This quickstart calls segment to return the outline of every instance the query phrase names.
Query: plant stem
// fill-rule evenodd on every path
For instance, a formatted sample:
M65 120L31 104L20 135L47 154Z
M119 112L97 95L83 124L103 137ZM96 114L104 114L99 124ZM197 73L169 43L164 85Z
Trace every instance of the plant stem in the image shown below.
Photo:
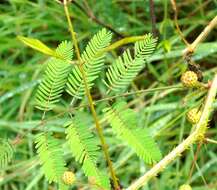
M194 171L195 166L197 163L196 164L198 157L199 153L201 149L202 144L202 140L197 146L196 152L193 159L192 164L188 178L188 184L190 184L191 178ZM206 182L205 184L207 185Z
M115 29L110 25L105 23L101 20L97 18L94 14L94 13L91 9L87 1L88 0L83 0L84 5L86 9L80 8L82 7L78 6L82 11L84 11L85 14L95 22L104 27L108 29L118 36L119 37L123 38L125 35L121 33ZM73 3L74 3L78 5L79 4L74 1Z
M198 44L204 40L208 35L213 28L217 25L217 16L215 16L204 29L200 34L194 41L193 43L186 48L184 50L184 54L187 55L189 53L193 53L195 50Z
M176 4L176 1L174 0L170 0L172 5L172 7L174 11L174 21L177 31L179 34L181 38L188 47L189 45L189 44L187 40L185 38L179 26L178 21L178 12Z
M133 95L135 94L150 93L158 91L173 89L182 90L186 90L186 88L184 88L179 85L175 85L171 86L159 87L156 88L140 90L132 92L125 93L109 97L104 98L99 100L97 100L93 102L95 106L98 103L105 101L111 100L116 98L124 96L122 97ZM70 108L67 109L67 111L62 112L54 116L53 116L46 120L44 120L44 123L52 120L59 117L67 112L71 112L72 110L71 106L70 104ZM89 104L83 104L79 106L73 108L73 110L89 106ZM17 135L18 137L14 137L16 138L12 141L17 141L17 139L19 136L19 143L22 140L25 135L24 133L22 136ZM206 139L207 142L211 142L211 140L213 141L215 140L210 139ZM43 123L39 123L41 124L35 126L33 129L41 125ZM217 145L217 140L216 143ZM72 101L73 103L73 100Z
M217 144L217 141L212 139L206 138L206 140L205 138L206 142L210 143Z
M151 20L152 28L152 32L154 37L159 37L159 32L156 26L156 18L155 11L154 0L149 0L149 8Z
M95 101L95 103L97 103L110 100L120 97L126 97L131 95L135 95L145 93L149 93L163 90L174 89L178 89L183 90L187 88L185 88L181 85L172 85L174 86L169 86L159 87L150 89L136 90L138 91L128 92L124 93L115 95L113 96L108 97Z
M145 37L145 35L140 35L142 36L138 36L126 37L122 39L115 42L109 46L103 49L102 52L107 52L117 48L121 46L126 44L135 42L141 40L143 40Z
M188 88L185 88L179 85L176 85L172 86L168 86L155 88L149 89L140 90L132 92L124 93L108 97L103 98L95 101L92 103L95 105L98 103L106 101L112 100L119 97L126 97L132 95L140 94L145 93L152 93L158 91L173 89L177 89L177 91L180 90L185 90ZM75 109L77 109L88 106L88 104L82 104L78 106L73 108L72 110L71 106L67 111L71 111L70 112Z
M82 60L80 54L79 47L78 49L78 44L73 27L72 23L70 19L69 11L67 5L67 0L64 0L64 8L66 17L68 22L69 28L71 35L73 43L75 47L76 54L80 64L78 66L81 72L84 82L86 96L87 96L91 112L94 119L95 124L98 135L100 139L101 143L105 158L108 164L108 165L111 175L114 185L115 189L118 190L119 188L118 182L116 177L115 172L113 168L112 163L109 156L108 147L105 141L102 130L101 126L100 126L94 106L93 100L88 87L87 80L85 74L85 72L82 65Z
M160 172L169 164L184 152L191 145L202 138L203 138L204 134L206 130L209 118L210 115L213 109L212 105L215 99L216 94L217 90L217 73L214 78L211 86L208 93L206 100L201 117L198 123L196 124L195 129L185 140L174 149L152 168L146 173L142 176L126 189L127 190L135 190L141 187L147 183L151 178L155 176Z
M126 37L113 43L107 47L98 52L98 56L99 56L104 53L107 52L111 51L117 48L126 44L133 43L144 39L145 37L145 35L140 35L142 36L136 36ZM80 63L77 63L80 61L76 62L78 61L66 60L65 59L63 60L75 66L79 66ZM64 59L61 57L56 57L56 58L60 59ZM70 35L75 36L75 34L72 34ZM77 51L75 48L76 53L77 55Z

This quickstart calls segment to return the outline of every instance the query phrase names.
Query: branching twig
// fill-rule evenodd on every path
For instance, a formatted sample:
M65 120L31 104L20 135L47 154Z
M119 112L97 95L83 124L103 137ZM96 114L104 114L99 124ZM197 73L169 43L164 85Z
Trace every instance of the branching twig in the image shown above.
M111 31L118 36L122 38L126 36L125 35L119 32L111 26L110 25L105 23L97 18L94 14L90 7L89 6L88 2L85 0L84 0L84 4L87 10L86 14L94 21L99 24L103 26Z
M86 0L82 1L84 2L85 8L83 8L80 4L75 1L72 1L72 3L82 11L83 11L83 13L93 21L98 24L108 29L118 36L119 37L123 38L124 37L126 36L115 29L110 25L105 23L101 20L96 17L91 9L88 4Z
M151 178L155 176L164 169L168 165L185 151L191 145L203 137L204 133L205 133L209 118L213 108L212 106L215 99L216 94L217 90L217 73L214 78L211 86L208 93L207 97L202 114L199 122L196 124L195 129L185 140L174 149L166 156L152 168L146 173L132 184L125 190L135 190L141 187L147 183Z
M184 49L183 53L185 54L183 55L186 55L190 53L193 53L195 50L198 44L204 40L208 35L213 28L217 25L217 16L215 16L211 21L204 29L200 34L194 41L191 45Z

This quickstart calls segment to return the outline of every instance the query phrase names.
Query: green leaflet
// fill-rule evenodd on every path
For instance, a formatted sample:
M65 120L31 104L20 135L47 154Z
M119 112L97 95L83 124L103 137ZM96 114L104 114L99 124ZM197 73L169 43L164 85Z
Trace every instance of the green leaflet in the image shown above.
M72 67L70 63L61 59L54 58L50 58L48 61L43 80L40 84L37 91L36 96L36 106L38 109L45 110L50 110L59 100L63 91L64 91L65 85L67 81L67 79ZM66 60L71 60L73 55L72 44L69 42L64 41L60 44L56 50L56 54L62 56Z
M100 31L91 39L82 55L81 56L83 63L83 67L87 81L88 85L88 88L91 89L91 88L94 84L95 79L99 77L98 76L104 65L104 62L105 52L102 52L103 49L109 45L111 40L112 34L105 29L103 29ZM71 95L77 98L81 98L84 95L85 91L83 78L81 72L78 67L73 67L71 74L69 76L67 84L67 92Z
M134 52L134 57L133 59L130 53L130 51L128 48L123 54L121 58L121 56L117 58L115 62L110 66L106 73L106 76L107 82L105 82L109 89L113 91L118 92L125 90L140 71L145 67L145 63L146 61L150 56L153 52L156 46L157 40L158 39L153 38L151 34L147 34L144 39L135 43Z
M97 168L97 160L99 153L99 145L97 141L95 136L91 133L88 127L90 125L89 120L89 115L85 113L79 112L77 112L71 123L67 124L66 129L66 134L67 134L66 138L70 147L72 153L75 158L75 160L81 164L82 164L82 168L86 176L95 178L97 184L107 190L110 189L110 185L108 176L106 175Z
M44 43L37 39L24 37L25 36L18 36L17 38L22 42L28 46L34 49L50 56L57 56L55 51L54 51L44 44Z
M42 133L38 134L35 141L36 145L37 152L39 156L40 162L42 166L42 169L46 177L50 184L52 182L62 183L62 176L63 174L66 170L65 165L66 165L64 160L63 157L63 152L60 144L58 140L54 138L51 134L45 133Z
M14 151L12 146L8 141L4 139L0 139L0 169L2 169L6 167L11 160L12 160Z
M111 107L105 109L104 112L106 113L106 117L108 120L115 134L119 137L124 141L127 142L130 147L133 148L137 155L145 161L146 163L151 164L161 159L161 153L158 147L151 136L150 137L149 130L146 128L135 128L138 126L134 125L137 124L136 121L135 114L132 113L133 110L126 108L126 103L122 102L120 102Z

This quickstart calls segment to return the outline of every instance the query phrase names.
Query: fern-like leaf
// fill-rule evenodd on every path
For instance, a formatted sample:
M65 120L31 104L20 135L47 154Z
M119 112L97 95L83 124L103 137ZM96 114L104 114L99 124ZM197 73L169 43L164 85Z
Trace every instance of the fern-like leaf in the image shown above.
M87 79L88 86L89 90L94 84L94 81L98 76L104 65L104 61L105 53L102 52L103 49L108 46L111 40L112 34L105 29L103 29L100 31L91 39L81 57L83 63L83 67L86 79ZM85 92L84 83L84 81L80 70L79 67L73 67L72 71L68 79L67 88L67 92L73 96L77 98L81 98Z
M82 164L82 168L86 176L95 178L97 184L105 189L110 189L109 178L104 174L97 168L97 160L99 153L99 146L97 140L89 130L88 128L89 124L88 115L84 113L80 112L78 112L74 117L72 122L66 125L66 134L67 134L66 138L70 147L71 151L77 162L81 163Z
M66 170L65 166L65 162L63 158L63 153L62 149L58 140L51 136L51 134L45 133L40 133L42 134L38 134L35 141L36 145L37 152L39 156L41 165L42 165L42 169L46 177L50 184L52 182L62 183L62 176L63 174Z
M12 159L13 157L13 151L14 153L12 145L6 140L2 139L0 139L0 169L1 169L5 168Z
M65 87L65 85L67 81L68 76L71 70L71 64L66 61L64 61L67 60L71 60L73 55L72 44L68 42L62 42L58 47L56 50L56 54L59 55L65 59L63 61L62 59L52 58L49 59L47 65L43 79L38 88L36 95L36 106L38 109L45 110L51 110L54 105L54 104L58 102L61 95Z
M159 161L161 158L161 153L158 147L151 136L149 134L149 130L146 128L136 128L136 124L137 124L136 120L135 115L131 109L126 109L126 104L123 102L119 102L121 103L118 103L112 107L107 108L104 110L106 113L106 117L111 125L113 130L122 140L127 142L129 146L133 148L137 155L141 158L147 163L150 164L154 162Z
M156 46L157 39L153 38L151 34L147 34L144 38L144 40L136 42L134 50L134 57L133 59L130 53L130 50L128 49L124 52L122 57L118 57L116 61L109 68L106 73L106 76L107 82L105 82L109 89L118 92L125 90L136 76L144 67L147 59L153 52Z

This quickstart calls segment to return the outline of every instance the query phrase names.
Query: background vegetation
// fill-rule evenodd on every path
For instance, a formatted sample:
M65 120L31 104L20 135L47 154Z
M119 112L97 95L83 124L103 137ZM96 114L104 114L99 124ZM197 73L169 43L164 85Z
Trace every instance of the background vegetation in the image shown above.
M47 56L28 48L17 40L16 36L21 35L39 39L50 47L55 48L62 40L71 40L62 4L52 0L2 0L0 6L0 138L7 139L14 144L13 148L15 152L12 162L5 168L0 171L0 189L6 190L55 189L55 185L49 185L45 179L40 169L34 143L36 133L44 130L40 126L42 113L34 108L34 100L35 90L42 77L43 63L47 60ZM152 27L149 8L149 1L145 0L76 0L69 5L70 15L73 20L81 51L90 39L99 29L106 27L113 32L113 42L127 36L141 35L152 31ZM191 130L191 125L186 121L185 114L188 109L199 103L204 92L188 90L182 91L172 88L166 90L129 96L125 98L130 106L136 111L141 126L150 128L152 134L164 155L168 153L188 135ZM180 75L187 69L187 63L183 60L182 51L186 46L180 37L174 24L174 13L170 1L165 0L159 1L154 1L157 26L159 33L158 47L143 71L136 77L129 90L133 92L139 89L149 89L157 87L171 86L179 83ZM149 183L143 190L177 190L179 185L189 181L195 190L209 189L213 190L217 188L217 145L208 143L202 145L198 153L194 169L191 176L191 170L194 158L197 151L197 146L193 146L171 165ZM178 13L178 23L186 39L190 43L195 39L217 13L217 0L184 0L177 1ZM105 127L103 130L112 160L121 185L126 187L151 167L138 158L133 151L111 133L111 127ZM200 44L193 56L193 60L201 66L205 81L211 80L216 72L217 46L216 40L217 34L216 27L209 35L204 43ZM47 114L46 121L47 129L54 132L56 137L63 140L64 132L63 124L67 121L67 109L71 99L68 94L64 94L60 105ZM77 163L71 159L69 152L65 151L64 156L67 162L68 167L74 171L79 181L72 189L88 189L87 181ZM132 45L127 45L109 52L106 57L106 66L110 65L119 54ZM101 82L97 80L97 87L91 90L94 100L100 100L105 90ZM217 140L216 113L211 120L207 136ZM97 104L97 113L102 121L101 109L106 105L103 101ZM87 100L79 101L77 107Z

